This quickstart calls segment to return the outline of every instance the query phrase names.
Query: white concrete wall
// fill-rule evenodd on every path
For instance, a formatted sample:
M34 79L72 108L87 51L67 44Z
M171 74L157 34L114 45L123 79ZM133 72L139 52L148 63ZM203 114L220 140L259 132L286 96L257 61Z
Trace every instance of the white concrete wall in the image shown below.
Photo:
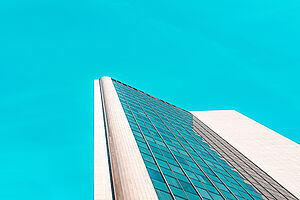
M111 78L107 77L102 77L100 82L103 93L104 107L107 124L108 137L111 163L114 189L116 199L121 200L125 199L128 200L154 200L158 199L154 188L140 152L126 116L113 84Z
M107 153L107 149L104 124L103 117L102 101L101 100L99 80L94 80L94 200L111 200L112 198L111 183L109 171L109 166Z
M234 110L222 110L220 111L191 111L191 113L208 126L233 146L283 186L300 199L300 145L290 140L268 128L262 125Z

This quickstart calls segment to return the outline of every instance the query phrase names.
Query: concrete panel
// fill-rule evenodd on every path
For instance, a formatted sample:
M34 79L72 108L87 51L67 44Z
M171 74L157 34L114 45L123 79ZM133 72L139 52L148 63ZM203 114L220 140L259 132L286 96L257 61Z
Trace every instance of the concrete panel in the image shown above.
M105 132L103 116L102 103L101 99L100 90L99 80L94 80L94 200L112 200L111 179L110 181L109 167L107 151L106 139Z
M147 170L137 145L124 111L113 84L111 78L107 77L102 77L100 82L103 94L105 116L107 124L107 128L111 163L113 180L114 190L116 199L141 200L154 200L158 198Z
M224 110L222 111L192 111L191 113L208 126L243 154L283 186L300 199L300 145L290 140L268 128L233 110Z

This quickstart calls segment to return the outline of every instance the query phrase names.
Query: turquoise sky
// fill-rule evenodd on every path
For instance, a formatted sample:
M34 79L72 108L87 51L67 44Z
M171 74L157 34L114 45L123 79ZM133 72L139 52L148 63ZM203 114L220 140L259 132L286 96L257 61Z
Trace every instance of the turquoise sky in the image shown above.
M93 79L106 75L126 83L187 110L235 109L300 144L300 86L299 82L300 68L300 2L296 0L254 0L250 1L232 0L226 1L214 0L210 1L188 0L173 1L159 0L144 1L100 0L71 1L63 0L29 0L25 1L5 0L0 2L0 136L0 199L11 200L92 200L93 196Z

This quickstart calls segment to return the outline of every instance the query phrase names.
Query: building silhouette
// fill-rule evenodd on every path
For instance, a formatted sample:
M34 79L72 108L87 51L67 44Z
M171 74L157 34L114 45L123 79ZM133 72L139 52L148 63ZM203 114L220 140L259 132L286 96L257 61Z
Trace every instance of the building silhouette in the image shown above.
M264 199L297 200L300 195L300 146L275 132L233 110L217 111L199 111L189 112L177 107L109 77L104 77L94 81L94 200L111 199L145 200L150 199L188 199L192 200L225 199L231 200L242 199Z

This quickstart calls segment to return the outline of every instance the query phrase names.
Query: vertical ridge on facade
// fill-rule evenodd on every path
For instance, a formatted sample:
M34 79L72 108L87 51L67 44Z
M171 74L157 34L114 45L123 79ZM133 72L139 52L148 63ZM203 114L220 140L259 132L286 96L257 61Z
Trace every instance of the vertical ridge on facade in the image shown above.
M103 116L102 102L101 98L99 80L95 80L94 83L94 200L112 200L111 180L110 179L109 164L107 152L106 138L105 134L105 130Z
M129 125L114 87L112 81L109 77L101 77L101 88L103 92L103 99L105 110L105 116L107 123L108 138L110 157L114 188L115 196L116 199L134 200L145 199L157 199L157 196L152 184L150 178L143 161Z

